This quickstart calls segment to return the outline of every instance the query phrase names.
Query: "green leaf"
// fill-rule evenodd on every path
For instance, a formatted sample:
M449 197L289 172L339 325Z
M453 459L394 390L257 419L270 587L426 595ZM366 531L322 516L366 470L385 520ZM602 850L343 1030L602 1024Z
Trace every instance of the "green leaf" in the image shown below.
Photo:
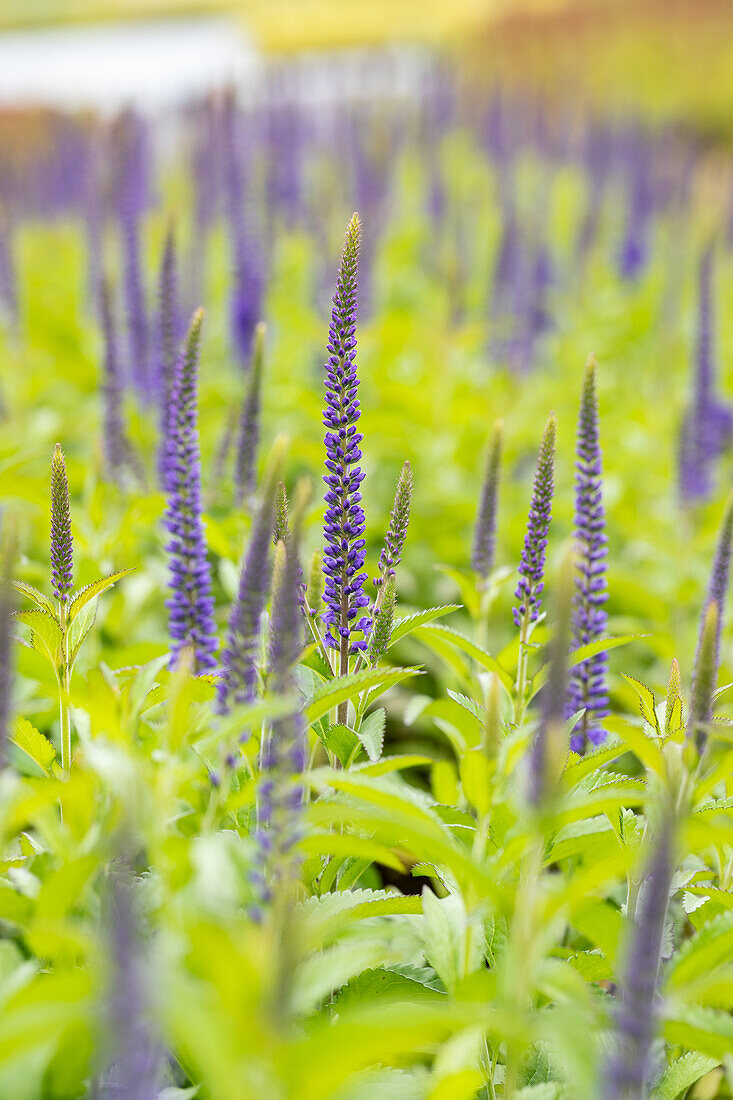
M31 600L40 608L56 618L56 608L54 602L33 586L24 582L16 580L12 580L11 585L15 590L24 595Z
M85 605L111 587L122 577L132 572L132 569L125 569L86 585L75 593L68 607L67 615L69 624L73 621Z
M378 708L364 718L356 734L364 748L370 761L375 762L379 760L382 752L386 722L386 711L382 708Z
M419 627L460 609L461 604L450 604L434 607L397 619L394 623L391 634L390 645L394 644L402 638L410 634Z
M355 891L331 893L308 899L297 907L311 926L319 943L331 937L348 924L380 915L415 913L422 913L422 898L412 895L406 896L381 890L360 889Z
M568 669L575 667L599 653L607 652L630 643L634 641L651 637L649 633L637 633L598 639L571 652L568 657ZM546 663L538 672L532 680L531 692L533 696L546 683L548 672L548 667Z
M634 690L639 698L641 716L647 724L651 726L658 735L660 734L659 724L656 712L656 700L654 694L649 687L642 682L633 677L622 672L621 674Z
M28 626L31 630L30 643L33 648L47 656L54 668L58 668L61 658L63 639L62 631L59 623L55 616L44 610L37 608L14 613L14 619Z
M426 625L418 628L415 632L418 638L428 644L432 642L444 642L475 660L480 666L491 672L495 672L507 689L511 691L513 687L512 677L504 667L490 654L466 636L451 628L441 625Z
M703 1076L718 1066L719 1060L694 1051L686 1054L676 1060L666 1069L659 1082L651 1092L650 1100L675 1100Z
M667 974L666 985L667 989L678 989L692 982L702 974L711 970L730 959L733 954L733 911L727 910L709 921L695 936L684 943L671 964Z
M416 999L422 1001L445 1001L446 994L430 988L422 983L401 973L385 968L365 970L343 987L335 999L335 1003L340 1011L347 1007L358 1007L374 1001L412 1001Z
M12 742L28 756L46 775L51 776L51 767L56 759L55 749L51 742L42 734L25 718L21 716L15 720L12 730L11 737Z
M419 674L421 670L417 667L401 668L385 668L381 666L338 677L319 686L306 705L305 712L308 721L312 723L326 714L333 708L370 688L377 688L383 691L406 678Z
M670 1043L708 1055L719 1063L733 1048L733 1018L729 1013L707 1008L669 1004L665 1010L665 1018L662 1031L665 1037Z
M320 735L323 743L331 754L336 757L344 768L348 768L350 764L361 748L361 743L355 732L348 726L341 724L327 725Z

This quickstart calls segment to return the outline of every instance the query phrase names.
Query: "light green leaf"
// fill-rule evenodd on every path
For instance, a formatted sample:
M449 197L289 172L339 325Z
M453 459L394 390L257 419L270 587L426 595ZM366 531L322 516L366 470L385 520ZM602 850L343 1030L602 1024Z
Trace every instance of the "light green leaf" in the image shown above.
M14 589L34 602L40 608L56 618L57 611L53 600L46 596L35 587L22 581L12 580L11 585Z
M390 642L390 646L411 633L419 627L460 609L461 604L449 604L420 611L396 620L393 625Z
M417 667L401 668L386 668L381 666L376 668L366 669L337 678L321 685L310 698L305 709L306 716L309 722L314 722L340 703L351 699L365 690L378 688L381 692L406 678L419 674L421 670Z
M702 1077L716 1067L719 1063L718 1059L696 1052L690 1052L673 1062L665 1071L656 1087L651 1091L650 1100L675 1100Z
M11 734L11 741L19 748L47 775L51 776L51 767L56 758L55 748L49 740L42 734L25 718L20 716L14 722Z
M375 762L380 758L383 746L386 721L386 711L382 708L378 708L365 717L356 733L364 748L370 761Z
M660 734L659 724L656 712L656 700L654 694L649 687L642 682L633 677L622 672L622 676L629 683L636 693L639 699L641 715L645 722L653 728L658 735Z
M475 660L480 666L498 675L502 683L511 691L513 687L512 677L504 667L490 654L466 636L451 628L441 625L430 625L420 626L415 632L416 636L428 645L432 642L444 642Z
M727 910L711 920L692 938L685 942L671 964L667 974L666 985L668 989L678 989L693 981L703 973L711 970L733 957L733 911Z
M60 663L63 639L61 628L59 623L55 616L46 611L38 608L14 613L14 619L28 626L31 630L30 641L33 648L47 656L50 661L56 669Z
M132 569L125 569L86 585L75 593L68 607L67 615L69 623L73 621L85 605L111 587L122 577L132 572Z

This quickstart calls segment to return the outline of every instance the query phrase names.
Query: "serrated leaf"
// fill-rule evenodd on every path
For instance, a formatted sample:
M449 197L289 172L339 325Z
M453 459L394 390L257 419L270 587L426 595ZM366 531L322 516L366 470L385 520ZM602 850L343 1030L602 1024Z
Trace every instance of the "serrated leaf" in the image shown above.
M395 621L391 632L390 645L392 645L419 627L462 608L460 604L449 604L431 608L408 615Z
M47 657L56 669L60 663L63 640L63 635L59 622L53 614L39 608L14 613L13 619L29 627L31 631L30 642L33 648Z
M684 943L674 959L667 973L666 983L667 989L678 989L693 981L702 974L729 960L733 954L733 911L728 910L709 921L695 936Z
M375 762L379 760L382 752L386 722L386 711L382 708L377 708L364 718L356 734L364 748L370 761Z
M20 749L47 775L51 776L51 768L56 758L55 748L49 740L42 734L25 718L21 716L16 719L12 728L11 741Z
M52 599L46 596L35 587L22 581L12 580L11 585L14 589L34 602L41 609L56 617L56 608Z
M314 722L340 703L349 700L368 688L385 690L404 679L418 674L422 671L418 667L400 668L387 668L381 667L366 669L337 678L321 685L310 698L305 709L306 716L309 722Z
M659 724L656 712L656 700L654 694L650 688L642 682L631 676L622 672L621 674L634 690L639 698L640 710L641 715L645 722L653 728L658 735L660 733Z
M85 605L111 587L120 579L134 570L124 569L86 585L75 593L68 607L67 613L69 624L73 621Z
M719 1064L718 1060L709 1056L692 1051L686 1054L676 1060L667 1068L656 1086L651 1092L650 1100L675 1100L688 1090L693 1084Z
M338 759L343 768L347 768L361 748L361 743L355 732L348 726L341 724L332 724L325 727L319 734L323 743L329 752Z
M422 898L412 895L406 896L381 890L360 889L347 892L330 893L317 897L311 897L297 907L311 926L320 941L332 936L341 928L355 921L363 920L375 916L422 912Z
M431 988L420 982L403 974L387 968L366 969L346 984L337 995L335 1002L340 1012L353 1005L358 1007L376 1001L411 1001L415 1000L435 1002L445 1001L446 994Z

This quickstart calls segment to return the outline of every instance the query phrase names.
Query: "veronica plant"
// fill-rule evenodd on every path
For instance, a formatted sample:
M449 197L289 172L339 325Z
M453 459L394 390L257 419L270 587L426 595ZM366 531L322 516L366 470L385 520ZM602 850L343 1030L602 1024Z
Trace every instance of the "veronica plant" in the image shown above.
M575 538L577 546L577 562L572 622L572 641L575 649L595 641L603 635L607 621L605 605L607 599L605 558L607 553L602 488L602 456L599 438L599 425L595 359L591 358L587 363L581 400L577 437L575 517ZM570 676L566 717L584 711L571 737L571 747L577 752L583 751L587 744L596 745L606 737L601 722L608 713L607 668L607 655L601 651L574 666Z
M358 464L362 453L359 446L364 436L357 430L361 406L356 393L359 382L356 372L356 318L357 266L361 226L358 214L354 214L347 227L333 304L328 346L329 356L326 366L326 405L324 413L326 455L324 537L323 571L326 577L325 590L326 611L322 620L327 627L326 640L329 646L338 651L341 675L348 672L350 654L364 651L371 620L369 614L361 614L369 605L369 599L363 590L367 574L362 571L365 558L365 527L361 488L364 474Z
M254 333L251 370L240 416L235 471L236 502L239 506L252 494L255 484L257 455L260 433L261 393L266 326L261 322L256 325Z
M515 625L519 628L519 657L516 686L516 700L520 713L524 705L527 685L527 671L530 639L532 628L539 618L542 594L544 587L545 562L554 488L554 470L556 427L555 417L551 414L548 420L539 450L522 556L518 567L519 579L515 595L518 602L513 611Z
M12 582L14 587L36 605L33 609L16 613L15 618L31 629L26 645L47 657L53 668L59 691L59 705L62 767L67 772L71 765L70 685L73 668L80 649L96 618L99 596L130 570L123 570L89 584L73 592L73 546L68 482L64 452L57 443L51 459L51 523L50 552L52 597L48 597L32 586L17 580Z
M196 672L210 672L216 665L215 653L218 643L213 613L214 603L202 513L200 455L197 418L197 372L203 310L194 314L185 343L178 358L171 396L167 434L164 478L168 496L164 523L171 537L168 542L170 595L167 603L174 664L184 648L191 647Z

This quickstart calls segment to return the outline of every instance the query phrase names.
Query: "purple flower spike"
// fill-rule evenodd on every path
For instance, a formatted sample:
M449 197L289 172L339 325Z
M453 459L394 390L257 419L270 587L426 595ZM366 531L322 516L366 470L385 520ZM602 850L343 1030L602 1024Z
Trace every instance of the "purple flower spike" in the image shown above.
M385 537L385 544L381 551L379 561L379 575L374 582L379 589L383 586L386 578L395 576L395 569L402 559L402 553L408 527L413 483L410 463L405 461L397 483L394 503L390 518L389 528Z
M699 746L703 745L707 736L707 726L713 718L713 696L717 681L720 658L720 644L730 571L733 536L733 493L728 500L719 535L706 598L702 611L694 666L688 729L696 735ZM714 605L715 613L710 613Z
M672 822L660 823L647 874L635 913L627 914L630 934L615 1015L617 1047L609 1059L606 1070L603 1095L609 1100L627 1100L648 1095L652 1047L656 1030L658 976L662 952L665 925L674 869L672 850Z
M520 578L515 594L518 604L513 611L515 625L519 627L536 621L539 615L544 581L545 560L554 488L554 467L556 428L555 416L550 414L539 451L523 550L518 570Z
M68 483L64 453L61 445L57 443L52 457L51 470L51 532L50 545L51 575L53 594L59 602L66 603L73 586L73 549L71 529Z
M222 672L217 683L217 708L220 713L226 713L231 705L252 702L256 697L258 680L257 659L260 647L260 623L270 590L272 571L272 564L270 552L277 478L272 473L268 478L262 500L254 521L246 554L241 570L238 593L230 617L226 644L222 657Z
M241 412L235 471L236 503L241 506L247 496L251 495L255 488L257 453L260 435L260 422L262 379L266 326L260 322L255 329L251 373Z
M605 605L607 600L606 571L607 537L605 533L605 516L602 495L602 455L599 438L599 419L596 386L596 362L591 356L587 364L581 401L577 434L575 529L577 556L572 622L572 640L574 649L589 644L603 635L608 620ZM571 736L571 749L581 753L588 743L598 745L605 739L605 732L600 723L608 715L607 668L607 653L599 653L571 669L566 718L584 708L585 712Z
M164 474L166 459L166 427L170 411L170 404L180 335L179 322L178 277L174 229L171 223L166 235L158 282L159 309L157 323L157 355L155 383L161 411L161 440L158 459L160 480L165 489Z
M683 501L690 502L703 499L709 495L712 485L711 467L714 462L729 444L733 435L733 411L719 399L715 391L715 359L713 351L714 322L713 317L713 249L710 245L704 252L700 263L698 289L698 323L695 365L694 392L681 426L678 471L680 495Z
M170 596L166 603L169 613L169 627L174 665L182 650L188 646L192 650L195 670L200 673L212 670L216 664L214 655L218 646L213 612L214 602L202 514L200 453L197 420L197 375L201 327L203 310L194 314L187 338L176 365L172 390L166 444L165 481L167 492L165 525L171 537L166 548L170 556L169 576Z
M126 466L132 468L136 465L133 459L131 445L126 434L123 419L123 390L117 329L113 308L112 292L108 282L103 280L101 286L101 320L105 347L103 396L104 400L104 450L108 477L120 483Z
M296 710L274 720L270 731L263 736L260 755L261 775L257 793L257 830L258 864L251 878L260 902L270 901L276 889L285 887L293 864L292 849L298 838L298 817L304 802L304 790L298 779L305 769L307 761L306 723L302 711ZM284 694L293 690L292 669L302 649L303 635L299 595L302 574L298 554L303 507L303 493L296 501L292 531L287 543L278 543L283 557L273 600L270 645L270 675L267 689L276 694Z
M7 747L10 731L10 722L12 714L13 676L13 622L12 615L14 606L13 591L11 584L11 576L13 560L13 542L5 537L0 560L0 769L7 761Z
M165 239L158 280L157 359L156 383L164 414L170 398L180 335L178 270L174 227L172 223L168 227Z
M111 870L106 905L106 929L111 967L111 983L106 1014L108 1064L94 1093L101 1098L125 1097L129 1100L155 1100L161 1083L162 1049L156 1038L151 1018L151 994L149 982L149 962L145 957L134 880L128 867L121 865Z
M493 567L496 545L497 507L498 498L503 430L503 423L499 420L495 425L486 465L485 474L480 500L474 535L471 562L473 569L484 581Z
M356 372L356 318L357 266L361 227L359 216L355 212L347 227L333 305L328 347L329 357L326 366L326 404L324 415L326 455L324 537L323 571L326 577L324 598L328 608L322 619L327 626L326 640L331 647L341 651L341 672L347 672L348 655L365 650L367 644L364 634L369 631L371 621L367 613L357 620L360 610L368 608L369 600L363 589L367 574L361 571L365 560L365 520L361 502L361 486L364 476L360 466L362 435L357 429L361 406L356 394L359 382Z

